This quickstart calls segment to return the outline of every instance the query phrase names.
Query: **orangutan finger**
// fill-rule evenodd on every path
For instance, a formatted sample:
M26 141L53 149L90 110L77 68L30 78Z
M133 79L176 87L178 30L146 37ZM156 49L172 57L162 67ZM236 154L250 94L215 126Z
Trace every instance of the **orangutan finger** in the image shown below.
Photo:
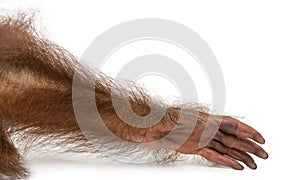
M228 116L224 116L220 126L220 129L227 133L232 134L233 134L242 138L248 138L252 139L257 142L261 144L265 144L265 140L261 134L256 130L250 126L246 124L239 121L238 120Z
M215 139L223 144L228 147L237 149L241 151L248 152L252 153L261 158L265 159L269 156L268 155L264 149L255 143L247 139L242 139L233 135L232 135L218 131L215 137Z
M237 170L243 170L244 168L241 164L234 160L228 157L224 156L221 154L211 149L207 148L202 148L197 154L202 156L203 157L211 161L221 165L230 167Z
M241 161L246 164L249 168L254 169L258 168L257 167L256 163L255 162L251 156L245 152L239 151L240 150L230 148L227 152L226 154L231 157L240 161Z
M213 149L221 154L226 154L228 152L229 148L220 143L216 141L212 140L207 146L208 147L212 149Z
M219 142L215 141L211 141L207 146L222 154L225 154L229 156L230 157L243 162L249 167L252 169L256 169L257 166L256 165L252 157L248 154L244 152L240 151L236 149L229 148Z

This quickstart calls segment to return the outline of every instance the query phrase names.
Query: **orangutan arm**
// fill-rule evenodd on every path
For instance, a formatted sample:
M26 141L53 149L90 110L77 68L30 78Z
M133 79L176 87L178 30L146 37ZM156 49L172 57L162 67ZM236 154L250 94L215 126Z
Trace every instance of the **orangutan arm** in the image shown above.
M251 168L256 169L256 164L248 153L252 153L262 158L268 158L266 152L258 145L250 140L254 140L259 143L264 143L263 137L251 127L231 117L221 117L222 122L215 120L219 116L212 116L202 111L197 106L181 105L173 106L156 101L139 89L132 91L120 87L116 81L79 63L76 58L59 46L41 37L36 33L30 20L21 16L16 18L3 17L0 23L0 128L1 126L0 173L10 177L23 178L27 176L27 171L23 166L23 160L11 140L14 135L25 133L26 137L18 137L32 140L39 139L38 143L50 143L58 141L56 146L67 147L64 151L99 153L99 150L94 148L93 140L104 139L108 137L113 139L162 148L167 148L180 153L200 155L216 163L238 169L243 169L242 165L237 162L242 161ZM199 144L204 129L210 116L212 121L220 125L217 132L207 144ZM141 126L131 126L125 119L120 117L117 111L125 115L130 122L137 123ZM78 72L79 76L76 80L78 93L74 95L74 75ZM90 99L83 96L90 93L94 93L94 98ZM94 130L100 121L100 135ZM77 110L73 110L75 105L79 105L80 119ZM107 140L105 145L114 144L114 140ZM139 121L139 117L147 117L148 121ZM97 113L93 109L90 102L94 101ZM87 128L83 131L81 123ZM94 82L94 86L90 86L90 82ZM180 138L186 136L185 141ZM91 139L85 135L90 134ZM102 119L96 118L97 114ZM122 104L118 108L114 106ZM167 135L172 132L172 136Z

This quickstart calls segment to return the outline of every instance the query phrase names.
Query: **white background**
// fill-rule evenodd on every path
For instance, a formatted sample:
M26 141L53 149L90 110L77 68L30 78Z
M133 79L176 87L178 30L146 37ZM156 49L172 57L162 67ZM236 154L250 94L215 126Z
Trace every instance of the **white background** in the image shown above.
M61 0L43 1L6 1L0 0L0 6L9 9L21 9L25 7L30 7L41 10L38 16L47 31L44 33L51 39L64 47L76 55L80 57L91 41L107 29L123 22L140 18L162 18L172 20L185 25L198 33L209 45L217 57L224 74L226 86L226 112L241 115L246 117L245 121L263 133L266 140L264 147L269 153L269 160L261 160L256 158L258 169L254 171L247 169L243 171L236 171L228 169L207 168L191 166L184 166L160 168L131 166L127 165L117 166L106 166L94 164L50 161L29 163L33 180L46 179L99 179L106 178L121 179L125 178L138 179L160 179L164 178L173 179L201 179L205 178L220 179L263 179L292 177L297 180L298 161L300 161L298 154L299 120L298 114L300 95L299 77L300 43L300 4L296 1L264 1L260 0L244 1L239 0L217 1L213 0L207 1L197 0L193 1L159 0L143 1L139 0L79 1L65 1ZM202 100L209 103L209 99Z

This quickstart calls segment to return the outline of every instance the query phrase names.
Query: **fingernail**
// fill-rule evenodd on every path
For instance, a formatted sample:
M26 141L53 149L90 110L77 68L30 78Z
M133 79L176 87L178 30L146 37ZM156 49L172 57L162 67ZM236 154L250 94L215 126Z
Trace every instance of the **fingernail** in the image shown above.
M255 164L256 163L252 164L251 168L253 169L257 169L257 165Z
M266 159L270 156L266 153L265 152L264 159Z
M257 137L256 141L261 144L265 144L265 139L261 136L259 137Z
M243 170L245 168L241 165L239 165L235 168L238 170Z
M265 140L262 136L262 139L261 144L265 144Z
M259 154L259 158L260 157L263 159L267 159L268 158L268 154L266 152L262 152Z

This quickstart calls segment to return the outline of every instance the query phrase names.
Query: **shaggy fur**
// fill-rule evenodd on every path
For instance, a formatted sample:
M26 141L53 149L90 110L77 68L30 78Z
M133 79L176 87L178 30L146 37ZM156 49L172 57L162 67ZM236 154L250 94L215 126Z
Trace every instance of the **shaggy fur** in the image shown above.
M32 19L20 14L15 17L2 16L0 20L0 172L2 178L21 179L28 177L29 173L25 167L24 156L35 148L41 148L46 145L56 147L56 153L68 152L73 153L88 153L97 154L103 158L112 156L117 157L134 153L138 156L135 160L141 158L148 158L160 162L172 162L181 158L179 154L171 150L159 148L151 150L140 146L139 142L144 140L140 138L146 129L130 126L119 119L112 105L111 95L113 91L120 103L129 98L131 107L135 113L142 116L150 113L149 104L158 109L165 108L171 109L168 105L150 98L140 87L130 91L118 86L117 82L102 74L80 64L74 56L59 46L43 37L36 32L33 26ZM91 133L99 146L95 147L82 133L76 120L73 108L73 103L85 104L88 100L80 97L77 102L72 102L72 87L73 77L75 70L80 74L78 81L83 94L95 90L95 98L99 113L110 131L123 140L134 142L130 147L114 137L110 137L105 130L96 134ZM87 124L91 127L95 126L96 121L92 120L88 107L85 111ZM87 83L91 80L95 80L95 89L90 89ZM169 121L167 113L162 120ZM122 111L127 112L126 107Z

